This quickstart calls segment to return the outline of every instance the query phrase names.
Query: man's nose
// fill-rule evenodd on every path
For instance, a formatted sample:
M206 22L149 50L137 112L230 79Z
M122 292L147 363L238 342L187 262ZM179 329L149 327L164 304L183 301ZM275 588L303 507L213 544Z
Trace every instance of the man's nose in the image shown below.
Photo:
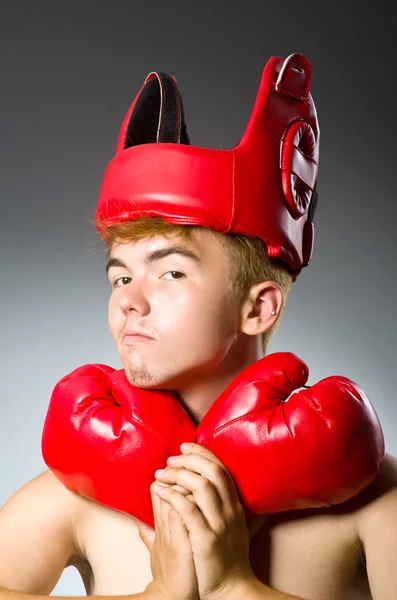
M141 281L135 280L137 281L132 281L128 284L122 287L119 297L119 305L121 310L126 313L135 310L142 315L149 311L149 303L143 285Z

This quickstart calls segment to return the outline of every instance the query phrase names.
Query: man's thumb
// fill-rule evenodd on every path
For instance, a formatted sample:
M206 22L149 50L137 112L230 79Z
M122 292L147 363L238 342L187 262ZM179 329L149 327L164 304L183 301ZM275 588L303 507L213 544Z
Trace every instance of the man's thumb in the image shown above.
M140 522L141 523L137 524L140 537L148 549L150 551L154 541L155 535L155 530L144 523Z

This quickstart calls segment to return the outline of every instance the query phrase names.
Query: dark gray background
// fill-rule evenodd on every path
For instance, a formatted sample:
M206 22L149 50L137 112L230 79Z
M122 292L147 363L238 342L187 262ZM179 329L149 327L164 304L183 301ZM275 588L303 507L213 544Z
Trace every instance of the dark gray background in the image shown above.
M264 64L270 56L303 52L313 65L312 93L318 110L321 132L319 203L315 219L315 244L312 262L293 286L284 319L269 349L295 351L310 367L309 385L331 374L344 374L360 384L371 399L383 424L387 451L397 455L395 390L396 351L395 338L396 256L395 149L396 57L391 15L380 1L368 12L363 5L344 3L340 11L331 3L297 2L150 2L82 0L75 2L2 2L0 23L1 67L1 330L4 388L1 403L1 473L0 506L22 485L45 469L40 450L41 431L50 394L59 378L82 363L100 362L121 366L107 327L107 302L110 290L104 271L104 258L91 223L103 172L113 155L120 125L129 106L150 70L164 71L176 76L183 98L188 129L193 145L216 148L236 146L251 113ZM84 594L76 573L69 568L53 594Z

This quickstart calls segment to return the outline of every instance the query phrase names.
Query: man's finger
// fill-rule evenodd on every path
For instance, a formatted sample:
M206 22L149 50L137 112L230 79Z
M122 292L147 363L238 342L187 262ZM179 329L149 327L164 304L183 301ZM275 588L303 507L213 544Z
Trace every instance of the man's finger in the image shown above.
M155 537L155 531L151 527L146 524L142 522L138 522L137 525L140 537L149 551L150 553Z
M160 498L153 490L153 485L157 482L153 482L150 487L150 491L151 495L153 512L154 518L155 531L161 530L162 524L161 519L160 502Z
M224 466L222 462L215 454L205 447L200 445L201 444L190 443L190 447L182 448L181 444L181 450L184 455L188 452L193 452L205 457L219 465Z
M180 493L196 506L197 506L197 503L195 498L191 490L189 490L186 488L177 484L175 484L171 486L172 488Z
M232 476L226 466L218 459L215 461L210 459L208 456L209 451L198 445L193 444L194 450L185 453L168 460L169 466L173 467L173 475L178 472L183 472L183 468L188 471L198 474L206 478L212 483L218 494L223 508L228 513L233 514L236 507L240 505L240 501L237 489ZM182 481L177 480L178 485L187 485ZM170 470L164 473L164 477L169 477ZM164 480L168 483L175 483L171 481Z
M197 504L193 507L191 502L184 496L173 489L171 485L160 492L162 501L176 510L181 517L190 535L194 535L197 539L201 536L204 540L209 531L207 522Z
M223 462L212 452L203 446L193 443L189 443L190 445L189 449L183 449L181 444L181 449L183 454L192 453L209 460L221 467L224 473L225 477L228 487L230 496L236 501L239 500L237 488L233 478L229 470Z
M170 541L171 545L181 548L185 548L187 552L191 552L191 549L189 537L189 533L183 522L183 521L177 510L171 507L170 507L168 515L169 521L169 525Z
M169 514L170 507L169 503L164 500L160 496L160 505L161 521L161 525L162 529L161 534L165 542L168 544L170 543L169 519L168 512Z

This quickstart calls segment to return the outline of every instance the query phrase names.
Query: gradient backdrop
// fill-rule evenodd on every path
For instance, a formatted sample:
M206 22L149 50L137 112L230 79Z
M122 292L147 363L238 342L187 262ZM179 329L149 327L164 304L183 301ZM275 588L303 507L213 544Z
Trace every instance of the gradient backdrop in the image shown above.
M0 506L21 486L46 468L40 453L41 431L50 395L58 379L79 365L97 361L121 368L107 325L107 301L111 289L105 276L103 250L88 219L93 217L103 172L114 151L119 128L130 104L150 70L161 70L177 76L192 144L214 148L229 148L238 144L252 109L264 64L270 56L304 52L313 65L312 93L318 110L321 132L319 203L315 219L315 244L312 262L293 286L284 318L269 351L295 351L310 367L309 385L333 373L350 377L366 390L383 424L387 452L397 455L397 411L393 378L396 371L396 278L395 113L396 89L391 20L378 3L371 13L357 3L338 12L333 3L279 3L262 1L164 2L102 1L2 2L0 40L2 61L1 80L1 339L4 388L2 396L0 419L1 469ZM53 594L85 594L75 569L67 569Z

